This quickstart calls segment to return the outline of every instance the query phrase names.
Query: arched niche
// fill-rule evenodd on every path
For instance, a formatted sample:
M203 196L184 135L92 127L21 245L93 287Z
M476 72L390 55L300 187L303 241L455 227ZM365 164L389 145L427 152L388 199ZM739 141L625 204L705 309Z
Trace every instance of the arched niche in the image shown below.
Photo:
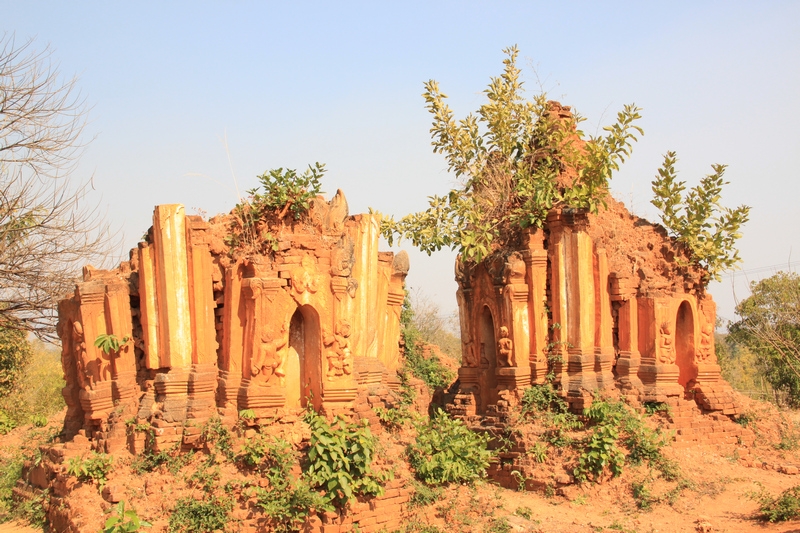
M695 342L694 335L695 327L694 314L691 306L688 301L683 301L679 306L676 317L675 337L676 363L679 368L679 376L678 381L681 386L686 387L688 383L692 382L696 380L698 371L695 361Z
M322 397L321 383L322 367L321 362L322 342L319 316L315 309L307 304L297 308L290 320L289 335L286 362L286 408L306 408L310 402L315 409L320 409Z
M487 404L491 403L492 399L490 396L497 385L496 381L495 370L497 363L497 342L494 321L492 313L489 307L484 305L481 311L479 333L480 331L480 340L479 347L480 353L481 381L481 389L479 411L481 413L485 412Z

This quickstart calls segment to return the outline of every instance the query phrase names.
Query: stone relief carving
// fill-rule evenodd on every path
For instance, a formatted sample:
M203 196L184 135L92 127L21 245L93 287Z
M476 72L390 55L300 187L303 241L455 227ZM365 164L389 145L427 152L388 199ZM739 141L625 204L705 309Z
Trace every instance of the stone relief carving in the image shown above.
M498 366L505 367L513 366L513 342L509 337L509 332L507 326L502 326L500 329L500 338L498 341Z
M469 367L474 367L478 366L478 362L477 358L475 354L474 346L474 342L471 340L462 345L463 365Z
M292 283L292 287L299 293L309 292L314 294L318 291L320 283L319 280L320 276L316 272L315 266L313 260L307 254L301 261L300 267L292 271L291 277Z
M268 334L262 333L257 352L251 362L251 372L255 381L262 385L269 385L273 376L277 376L279 379L285 377L285 368L286 354L284 349L288 341L286 334L286 329L284 325L280 335L272 340Z
M339 242L331 251L331 275L336 276L349 277L352 272L352 267L355 261L355 244L352 238L344 234Z
M701 330L699 347L697 351L697 362L705 362L710 359L713 352L714 341L713 338L713 326L709 323L704 323Z
M526 265L520 253L516 252L508 255L504 268L503 276L505 284L525 284Z
M324 336L323 343L327 349L326 353L327 365L326 375L328 380L331 381L344 375L350 375L352 371L352 356L349 339L351 332L351 325L345 320L339 320L336 325L333 336L327 332Z
M663 322L660 327L659 338L660 353L659 354L658 361L663 364L675 364L675 353L672 335L671 327L668 322Z

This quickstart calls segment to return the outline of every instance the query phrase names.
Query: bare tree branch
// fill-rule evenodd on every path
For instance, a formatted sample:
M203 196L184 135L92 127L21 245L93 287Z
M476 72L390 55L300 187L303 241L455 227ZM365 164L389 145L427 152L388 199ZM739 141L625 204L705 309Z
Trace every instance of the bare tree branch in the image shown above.
M56 66L51 63L49 49L39 52L33 51L32 40L18 46L13 35L6 34L0 40L0 327L30 331L45 340L55 340L55 311L58 299L72 290L81 267L88 262L102 263L114 237L96 204L89 203L90 183L76 184L70 179L85 146L80 138L86 123L87 107L77 91L75 78L63 81Z

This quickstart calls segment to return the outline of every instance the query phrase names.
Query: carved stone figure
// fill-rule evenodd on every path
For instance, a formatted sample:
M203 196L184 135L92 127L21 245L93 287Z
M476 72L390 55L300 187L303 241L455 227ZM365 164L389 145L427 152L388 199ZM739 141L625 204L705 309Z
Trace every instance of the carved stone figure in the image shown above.
M512 361L513 357L513 342L509 337L508 327L502 326L500 329L500 338L498 341L498 365L502 367L508 367L513 365Z
M713 328L710 323L706 323L701 327L700 342L697 354L697 360L701 362L705 362L711 357L713 350Z
M85 390L92 390L92 377L87 368L87 364L86 360L87 354L84 336L83 326L80 322L74 321L72 329L72 340L75 352L75 361L77 369L77 376L79 387Z
M251 363L251 372L253 376L260 376L259 381L263 384L267 385L274 374L280 378L284 376L285 354L281 352L287 343L286 335L280 335L275 339L271 339L266 335L262 335L261 342L256 355Z
M319 288L319 277L316 273L313 260L308 256L304 256L301 262L301 266L292 272L292 287L299 293L309 292L316 293Z
M352 357L349 338L351 333L351 325L345 320L339 320L336 325L334 335L326 334L322 342L328 349L326 356L328 365L326 374L329 381L344 375L350 375L352 371Z
M506 260L504 272L504 280L506 284L525 284L525 279L526 267L521 255L517 252L510 254Z
M469 342L463 344L462 347L463 362L464 366L470 367L474 367L478 366L478 361L474 349L474 343L471 339Z
M659 354L658 361L663 364L675 364L675 352L673 342L671 328L669 322L663 322L660 327L659 345L661 349Z

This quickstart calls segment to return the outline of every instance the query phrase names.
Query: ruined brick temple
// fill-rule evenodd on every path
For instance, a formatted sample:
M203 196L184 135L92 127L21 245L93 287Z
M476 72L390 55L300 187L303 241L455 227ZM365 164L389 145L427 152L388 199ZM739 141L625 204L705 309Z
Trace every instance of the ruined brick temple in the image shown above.
M262 419L310 406L330 414L368 410L357 406L356 397L378 387L385 391L399 387L397 371L401 364L400 318L409 259L405 253L378 252L379 220L373 213L350 216L341 190L329 203L318 197L305 217L284 227L264 246L234 253L229 214L207 220L185 214L182 205L156 206L151 229L127 262L108 272L87 267L72 296L59 303L59 323L68 410L65 427L68 439L78 433L94 440L98 449L112 450L127 443L122 418L134 416L155 426L158 446L190 441L195 428L216 414L232 425L243 409ZM730 387L721 377L714 350L715 303L704 291L703 272L690 266L664 230L632 215L610 197L608 207L596 215L574 209L554 209L543 228L524 230L515 246L496 251L480 263L456 262L463 359L448 409L453 415L478 418L496 412L498 405L513 406L527 386L544 383L549 372L574 411L586 407L598 391L625 395L632 403L672 401L678 408L729 416L738 413ZM94 342L101 335L113 335L121 341L120 350L104 353Z
M241 410L251 410L254 417L265 417L310 405L329 414L352 410L358 390L381 384L395 388L400 360L400 315L408 266L407 253L378 252L379 222L375 214L349 216L345 198L340 190L329 203L318 197L304 220L292 224L273 242L269 251L236 258L230 249L229 214L205 222L200 216L186 216L182 205L157 205L147 237L116 270L102 271L86 267L73 295L59 303L59 333L63 343L62 359L67 385L63 392L68 408L64 429L69 439L78 432L95 440L99 448L109 450L125 444L124 426L113 423L132 414L155 425L158 445L181 441L184 426L198 426L218 413L232 425ZM94 344L99 335L113 335L122 342L119 350L107 354Z
M610 200L608 208L595 215L575 209L555 209L542 230L525 230L517 247L496 252L479 264L458 262L456 266L463 360L459 373L459 394L450 412L461 415L483 414L501 398L513 402L515 393L532 384L543 384L549 370L571 406L578 412L589 404L597 391L619 390L634 403L646 401L666 402L668 398L692 398L702 410L730 415L737 413L730 386L722 380L714 351L715 303L705 291L701 272L687 265L663 229L630 215L621 204Z

